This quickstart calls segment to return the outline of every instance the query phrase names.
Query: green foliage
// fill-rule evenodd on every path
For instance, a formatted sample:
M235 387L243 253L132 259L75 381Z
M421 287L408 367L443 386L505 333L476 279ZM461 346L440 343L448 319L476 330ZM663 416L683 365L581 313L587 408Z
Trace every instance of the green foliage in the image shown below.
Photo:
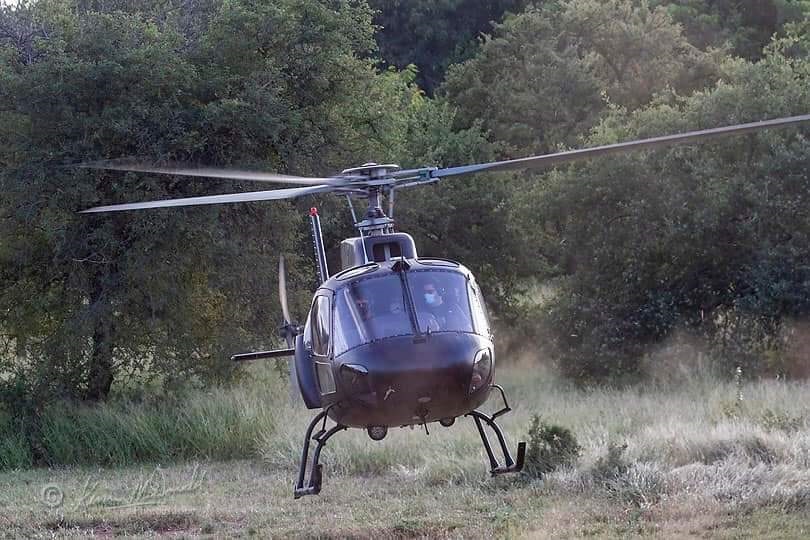
M561 467L574 465L582 450L575 437L568 428L543 422L536 413L532 418L528 433L528 445L524 469L525 473L531 477L540 477Z
M810 4L805 0L653 0L651 4L664 6L678 23L682 24L691 43L700 48L730 46L735 54L751 60L756 60L762 57L764 47L771 39L774 34L780 34L785 24L805 19L810 13Z
M119 466L148 462L163 463L191 459L231 459L253 457L260 436L272 431L274 424L273 410L280 404L266 389L257 387L250 390L214 388L208 391L192 391L177 397L161 397L138 403L128 400L117 400L91 406L61 401L54 402L42 411L36 447L39 453L35 460L30 439L12 422L0 421L0 470L29 467L33 464L45 464L50 466L71 465ZM274 385L280 395L287 395L279 386Z
M274 272L279 252L309 253L304 216L292 203L216 207L99 217L77 215L75 210L101 203L201 195L213 192L205 182L105 173L61 167L64 163L129 156L321 174L400 146L404 129L379 130L408 108L413 94L407 78L394 73L377 74L364 57L373 46L371 14L365 3L310 0L286 0L272 3L220 2L189 6L160 3L85 5L77 11L65 2L41 2L1 15L10 24L35 30L28 39L0 41L0 141L0 184L3 190L0 256L2 330L6 352L0 360L0 371L19 370L27 380L49 380L58 397L103 399L121 375L156 378L170 385L229 378L234 368L224 359L236 349L273 345L268 325L279 313ZM291 289L308 290L314 276L309 264L291 270ZM294 310L301 313L307 299L293 297ZM221 191L248 187L230 182ZM291 256L291 267L304 262Z
M102 400L125 378L176 388L231 379L235 369L224 359L235 350L276 345L271 329L278 316L275 270L279 253L287 253L294 314L303 315L314 280L304 210L312 200L87 217L74 211L99 203L181 197L250 188L241 182L215 188L204 182L65 168L64 163L129 156L322 175L368 160L444 166L506 158L794 113L810 109L807 2L784 0L760 3L713 1L570 0L550 2L456 0L403 2L346 0L74 2L45 0L0 8L0 338L0 398L39 462L42 415L52 399ZM458 259L474 271L497 317L526 336L549 336L563 372L581 380L636 373L640 356L682 326L709 342L720 361L755 374L781 354L787 320L808 314L807 239L807 140L788 129L714 144L603 160L547 174L482 175L398 193L397 220L418 239L419 252ZM353 233L337 198L315 198L323 213L328 246ZM375 36L384 61L402 69L376 70ZM725 42L757 64L725 57ZM431 93L454 61L436 98L427 97L417 83Z
M608 102L630 108L646 104L657 93L667 88L688 92L704 87L718 77L718 61L713 54L702 52L691 45L664 9L650 9L645 1L640 4L627 0L600 2L592 0L568 0L543 9L531 8L518 15L507 17L482 44L480 52L471 60L450 68L444 89L449 97L463 112L456 121L461 128L481 122L491 139L505 145L503 153L510 157L551 151L562 145L574 145L595 124Z
M0 428L0 470L6 470L25 469L30 468L34 464L30 449L28 442L22 434L13 431Z
M467 129L479 122L486 131L490 139L504 145L501 154L513 157L552 150L558 145L575 143L577 135L591 126L603 107L598 82L578 57L576 49L564 40L555 15L539 9L530 9L524 13L507 18L504 23L496 26L493 35L485 40L475 58L450 68L444 90L451 102L459 108L456 126Z
M614 104L633 109L648 103L654 95L669 87L682 92L691 92L717 79L716 59L710 54L702 52L689 43L681 28L663 8L650 8L647 2L633 2L625 0L598 1L594 0L570 0L563 3L560 22L565 38L576 47L580 60L599 82L600 87Z
M527 246L531 241L527 231L521 230L522 224L514 220L510 209L514 206L516 186L521 180L502 176L480 175L461 182L442 183L414 190L403 190L397 194L396 217L399 227L415 236L420 254L456 259L466 265L474 272L490 305L505 318L513 317L520 298L520 281L535 274L542 263ZM467 129L454 129L453 124L459 112L446 101L440 100L421 101L413 111L408 140L410 154L404 164L422 165L426 163L447 166L492 160L495 156L493 144L488 143L478 123Z
M499 0L495 1L471 0L368 0L371 7L376 10L374 21L381 28L376 36L380 55L385 63L403 69L410 65L415 65L419 69L417 83L430 95L443 80L445 71L449 65L468 59L476 52L478 35L490 30L492 22L500 20L506 12L516 13L522 11L530 2L526 0Z
M18 375L7 380L0 387L0 470L4 470L30 467L34 465L37 458L41 458L41 453L34 451L40 447L35 442L39 433L39 416L41 409L38 403L32 402L35 396L25 385L25 381Z
M617 444L612 442L607 445L606 453L597 458L590 470L591 477L599 484L606 485L616 480L625 475L630 467L630 464L624 456L624 453L627 448L627 444Z
M790 433L799 431L807 425L807 419L804 415L795 416L783 411L766 408L761 414L760 422L766 430L771 430L782 431Z
M753 374L763 351L785 317L801 317L810 311L806 249L810 226L801 208L808 204L806 128L779 130L692 147L683 147L585 164L549 176L550 182L537 188L546 223L559 229L555 258L566 277L560 281L555 301L545 306L547 319L555 330L562 368L575 377L598 377L637 370L637 360L649 344L659 342L679 326L691 327L704 334L731 368L740 362ZM649 107L633 112L613 109L590 138L593 145L761 118L784 116L810 109L807 60L781 55L776 47L759 63L732 62L726 65L727 79L712 90L687 97L662 96Z

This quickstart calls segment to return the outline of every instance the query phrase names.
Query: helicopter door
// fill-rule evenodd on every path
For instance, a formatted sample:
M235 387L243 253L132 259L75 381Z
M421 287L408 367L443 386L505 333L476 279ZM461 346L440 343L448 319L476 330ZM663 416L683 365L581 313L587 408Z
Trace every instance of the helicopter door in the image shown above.
M316 379L315 371L311 353L305 344L304 336L299 334L296 338L295 349L295 375L297 379L299 389L304 402L308 409L316 409L322 407L321 396Z
M319 388L322 395L334 393L336 388L331 366L329 359L331 340L331 312L330 297L322 295L318 295L313 303L309 321L311 346Z

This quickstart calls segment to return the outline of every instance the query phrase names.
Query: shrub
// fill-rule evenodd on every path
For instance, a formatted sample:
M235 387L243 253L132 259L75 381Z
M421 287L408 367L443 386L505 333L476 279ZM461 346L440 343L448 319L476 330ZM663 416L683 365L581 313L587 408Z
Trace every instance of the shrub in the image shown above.
M801 430L807 422L803 416L795 416L791 415L786 412L766 408L762 413L760 419L760 423L766 430L773 431L795 432Z
M611 442L608 446L606 455L598 457L591 470L591 474L594 480L598 483L605 484L618 478L625 474L628 470L630 465L623 456L628 444L619 445Z
M581 448L572 432L564 427L543 422L538 415L533 415L528 434L528 446L524 471L528 475L536 478L553 471L559 467L573 464L580 455Z
M666 487L665 477L658 464L652 463L629 462L623 454L627 448L627 444L609 443L606 454L597 459L589 471L590 479L590 484L603 490L609 497L628 502L641 508L647 507L658 501L664 492Z

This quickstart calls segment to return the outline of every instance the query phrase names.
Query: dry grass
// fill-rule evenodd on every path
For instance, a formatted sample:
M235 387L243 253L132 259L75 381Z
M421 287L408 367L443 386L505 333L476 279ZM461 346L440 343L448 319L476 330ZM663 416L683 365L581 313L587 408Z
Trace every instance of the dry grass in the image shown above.
M168 466L155 475L155 465L101 470L82 468L0 473L0 535L52 537L131 535L138 536L256 536L337 538L476 537L485 536L551 538L654 536L677 537L803 537L810 533L810 384L764 381L737 386L697 377L677 387L582 390L567 386L542 371L507 370L499 373L515 411L503 419L512 444L525 437L532 413L571 429L584 449L577 465L533 481L523 478L487 478L485 460L471 421L462 419L451 429L432 426L430 437L417 430L393 430L383 442L371 442L363 432L341 433L331 440L324 453L325 477L322 495L295 501L291 494L304 426L311 413L290 407L277 384L268 400L276 407L271 415L263 401L261 417L268 414L266 427L258 426L251 450L256 459L227 462L201 462L193 489L171 491L189 484L194 473L193 463ZM65 497L61 506L53 509L41 503L43 487L57 485ZM139 507L119 507L136 493L162 493L155 485L170 489ZM88 482L99 495L88 504L79 504Z

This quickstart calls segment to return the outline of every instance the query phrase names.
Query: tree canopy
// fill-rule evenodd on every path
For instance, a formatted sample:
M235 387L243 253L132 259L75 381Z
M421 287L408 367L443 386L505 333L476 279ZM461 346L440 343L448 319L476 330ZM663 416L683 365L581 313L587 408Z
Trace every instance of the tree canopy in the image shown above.
M475 54L477 41L480 35L492 30L491 24L501 19L506 12L521 12L531 2L523 0L370 0L369 4L376 12L374 21L380 28L377 34L380 55L384 63L402 69L410 65L416 66L418 70L417 81L421 88L430 94L439 86L449 65L468 59Z
M719 357L730 363L744 363L755 372L767 366L750 362L765 348L772 347L780 325L810 314L810 268L807 250L810 228L804 208L810 195L807 128L778 130L690 147L683 147L583 164L552 175L536 196L544 202L542 217L557 228L558 261L563 261L559 294L546 308L546 319L556 328L563 366L576 374L603 375L615 371L635 372L640 356L651 343L657 343L680 327L698 333L723 350ZM793 114L810 109L808 57L785 56L793 44L793 37L771 44L760 63L732 62L726 67L726 78L712 89L686 96L663 95L638 111L612 110L595 129L588 142L598 144Z
M105 1L37 0L0 8L0 321L4 354L0 356L1 384L81 399L104 399L118 381L133 375L170 384L228 379L234 373L223 359L237 348L273 345L278 314L275 270L280 253L288 254L294 312L303 316L315 281L304 208L321 205L328 246L353 232L336 198L86 217L75 212L90 205L248 190L252 185L77 169L69 164L126 156L319 175L369 161L446 166L508 158L808 111L808 2L775 0L759 11L749 2L578 0L536 2L307 0ZM778 344L784 325L808 312L807 269L807 128L793 128L704 145L623 156L545 172L479 175L400 194L395 217L403 229L415 234L420 253L456 258L473 269L501 325L551 340L558 361L571 375L593 377L635 371L644 352L682 327L754 364ZM549 292L538 302L531 293L539 287Z
M249 187L106 173L63 167L71 163L124 156L149 156L217 165L233 164L300 173L323 173L386 150L394 137L376 127L408 105L409 85L393 75L377 73L363 55L374 45L370 11L363 3L290 0L271 4L234 1L211 6L206 12L189 13L197 32L192 34L167 14L178 6L157 4L152 11L118 10L116 6L72 8L69 2L45 1L2 13L6 24L38 29L27 41L4 40L0 67L3 137L0 154L3 193L1 322L15 370L47 366L48 380L68 394L91 399L106 397L116 374L138 371L175 379L197 374L211 375L231 369L221 359L252 341L273 339L272 319L277 304L273 271L280 252L305 254L305 223L293 204L228 206L98 217L77 216L76 210L102 202L189 196ZM292 274L308 288L313 273L303 265Z

